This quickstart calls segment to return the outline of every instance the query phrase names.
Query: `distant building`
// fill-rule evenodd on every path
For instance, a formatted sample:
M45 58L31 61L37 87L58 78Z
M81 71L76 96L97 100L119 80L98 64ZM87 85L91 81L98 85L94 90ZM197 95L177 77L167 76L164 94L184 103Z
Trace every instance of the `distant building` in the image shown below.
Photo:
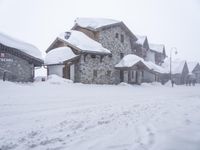
M35 47L34 46L10 37L2 33L0 33L0 79L12 81L17 82L29 82L33 81L34 77L34 71L35 67L39 67L42 66L43 62L40 51Z
M197 62L187 62L189 70L189 76L190 74L189 78L193 76L194 74L194 78L198 84L199 82L200 84L200 64Z
M188 66L186 61L182 60L174 60L173 62L172 60L171 66L172 80L174 80L175 84L179 85L184 84L186 83L189 72ZM161 75L161 79L162 83L164 83L170 80L170 63L169 59L166 59L162 65L163 68L166 68L164 69L169 71L168 72L167 74L163 74Z

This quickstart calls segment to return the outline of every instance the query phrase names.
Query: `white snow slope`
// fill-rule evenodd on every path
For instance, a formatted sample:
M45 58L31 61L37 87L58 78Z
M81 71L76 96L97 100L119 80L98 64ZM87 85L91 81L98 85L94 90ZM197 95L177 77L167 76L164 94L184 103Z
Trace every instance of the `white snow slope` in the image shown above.
M32 84L18 84L6 82L0 82L0 149L3 150L68 150L200 150L200 85L194 87L178 86L173 88L156 84L152 85L148 84L144 84L141 86L134 86L123 84L117 85L91 85L75 84L56 79L56 83L52 79L46 82L40 82Z

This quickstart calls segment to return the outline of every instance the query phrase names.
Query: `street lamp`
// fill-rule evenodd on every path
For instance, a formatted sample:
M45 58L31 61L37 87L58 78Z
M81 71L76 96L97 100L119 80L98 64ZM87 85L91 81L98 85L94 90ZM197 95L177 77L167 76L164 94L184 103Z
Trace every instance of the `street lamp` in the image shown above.
M174 51L176 55L177 53L177 48L176 47L172 47L170 51L170 79L172 83L172 52ZM172 86L173 86L173 85L172 84Z

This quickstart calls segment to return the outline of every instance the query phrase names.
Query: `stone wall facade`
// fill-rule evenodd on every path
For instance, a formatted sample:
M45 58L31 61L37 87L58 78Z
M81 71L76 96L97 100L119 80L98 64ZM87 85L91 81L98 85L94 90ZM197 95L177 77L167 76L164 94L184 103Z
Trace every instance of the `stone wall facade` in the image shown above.
M17 56L7 52L1 47L0 52L0 79L3 79L4 74L6 71L5 78L7 80L17 82L32 82L34 77L34 65L29 63L28 61L24 59L19 56Z
M132 45L130 36L119 26L115 26L98 32L98 37L95 37L95 41L96 40L103 45L103 46L111 51L112 55L108 55L104 56L99 55L89 54L85 56L82 55L79 62L75 65L75 82L87 83L104 84L117 84L121 82L122 82L120 78L120 71L116 69L115 70L115 66L123 57L124 56L132 53L132 49L131 45ZM123 80L124 82L128 82L128 72L123 72Z

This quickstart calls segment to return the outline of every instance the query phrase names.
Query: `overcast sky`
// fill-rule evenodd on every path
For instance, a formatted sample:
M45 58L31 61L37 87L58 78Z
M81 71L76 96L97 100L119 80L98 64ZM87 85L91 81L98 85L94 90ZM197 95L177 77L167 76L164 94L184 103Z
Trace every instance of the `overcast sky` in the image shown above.
M24 41L28 42L34 45L44 52L50 44L60 32L67 31L73 26L74 20L78 17L95 17L116 19L122 21L132 30L134 34L147 35L150 43L165 44L168 54L171 47L176 47L178 50L178 57L185 59L200 61L200 0L0 0L0 32L6 33Z

